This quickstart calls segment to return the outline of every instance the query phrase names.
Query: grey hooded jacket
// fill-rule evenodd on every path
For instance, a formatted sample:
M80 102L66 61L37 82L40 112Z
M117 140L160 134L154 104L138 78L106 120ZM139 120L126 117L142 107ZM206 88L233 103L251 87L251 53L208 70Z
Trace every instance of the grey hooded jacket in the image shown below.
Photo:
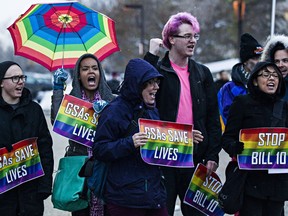
M104 71L99 60L92 54L87 53L81 56L76 63L75 68L73 74L72 89L70 93L70 95L74 96L78 98L82 99L81 86L81 84L79 80L80 68L80 64L82 60L88 58L92 58L96 60L98 64L100 75L100 77L98 89L102 100L109 102L116 97L116 96L112 94L111 90L108 85L106 81ZM53 90L52 100L51 111L51 123L53 124L55 119L64 95L63 90ZM88 151L87 147L71 140L69 140L69 146L67 154L71 156L74 155L87 155Z

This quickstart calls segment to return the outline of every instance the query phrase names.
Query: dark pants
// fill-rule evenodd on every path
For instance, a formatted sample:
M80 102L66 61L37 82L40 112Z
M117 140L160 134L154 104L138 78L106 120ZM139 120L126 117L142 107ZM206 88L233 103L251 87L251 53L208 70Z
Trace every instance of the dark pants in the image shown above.
M88 206L86 209L82 209L77 211L72 212L72 216L89 216L90 214L90 210Z
M129 208L116 205L112 204L107 204L105 211L106 209L108 213L108 215L106 216L127 216L131 215L136 216L168 216L167 209L165 208L157 209L153 209L135 208Z
M37 188L38 184L37 183L35 184L33 179L32 181L28 182L25 183L0 195L0 215L11 216L43 216L44 208L44 204L43 200L39 197Z
M284 205L284 201L280 201L264 200L245 195L244 198L244 202L241 210L240 211L240 216L281 216L282 214L283 209Z
M162 168L165 179L165 181L164 181L167 193L167 208L169 216L173 216L175 207L175 203L178 195L181 201L181 211L183 215L184 216L202 216L206 215L196 209L188 205L183 203L184 198L187 190L189 186L193 173L196 170L194 169L178 168L174 168L164 167Z

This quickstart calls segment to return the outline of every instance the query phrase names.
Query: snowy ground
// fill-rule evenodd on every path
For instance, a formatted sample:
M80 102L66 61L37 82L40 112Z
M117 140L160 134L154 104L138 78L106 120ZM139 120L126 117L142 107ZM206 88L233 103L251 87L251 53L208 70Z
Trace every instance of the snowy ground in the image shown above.
M44 111L45 112L50 112L51 106L51 98L53 91L47 91L43 92L40 92L42 100L39 102L41 103L39 103ZM69 94L72 88L71 84L68 84L64 93L65 94Z

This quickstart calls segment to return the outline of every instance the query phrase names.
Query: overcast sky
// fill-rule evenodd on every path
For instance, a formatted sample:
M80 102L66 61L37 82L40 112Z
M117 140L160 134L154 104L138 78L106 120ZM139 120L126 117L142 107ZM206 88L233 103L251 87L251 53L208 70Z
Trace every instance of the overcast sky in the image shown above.
M0 36L1 44L5 46L5 45L9 45L13 46L13 42L10 35L9 31L7 29L21 14L25 13L26 10L33 4L38 3L59 2L63 2L66 0L7 0L1 4L0 11L1 16L0 23Z

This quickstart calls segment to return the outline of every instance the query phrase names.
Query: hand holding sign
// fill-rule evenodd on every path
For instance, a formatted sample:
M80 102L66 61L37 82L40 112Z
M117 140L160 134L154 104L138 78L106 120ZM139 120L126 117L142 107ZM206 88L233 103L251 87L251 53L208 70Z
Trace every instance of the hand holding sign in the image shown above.
M213 172L215 172L217 170L218 166L218 164L214 161L209 160L209 162L208 160L206 165L207 169L207 173L206 174L208 178L212 173Z
M197 144L198 144L198 143L203 141L204 137L201 132L202 131L196 130L192 130L193 138L193 142Z
M222 187L221 181L219 177L216 173L212 172L210 176L206 176L207 171L207 167L201 164L198 164L190 182L189 186L186 192L184 199L184 203L185 203L199 210L205 214L211 216L223 216L224 213L218 204L218 194Z
M135 148L137 148L146 144L148 140L147 135L147 134L143 132L138 132L140 133L135 133L132 137Z

